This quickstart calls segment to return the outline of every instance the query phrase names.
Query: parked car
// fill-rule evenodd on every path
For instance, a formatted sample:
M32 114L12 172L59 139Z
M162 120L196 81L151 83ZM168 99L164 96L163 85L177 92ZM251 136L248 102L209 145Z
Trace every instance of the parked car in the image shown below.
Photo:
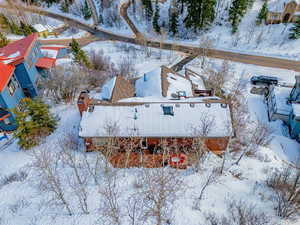
M277 77L267 76L253 76L251 79L251 84L256 85L262 85L266 86L273 85L278 85L278 79Z

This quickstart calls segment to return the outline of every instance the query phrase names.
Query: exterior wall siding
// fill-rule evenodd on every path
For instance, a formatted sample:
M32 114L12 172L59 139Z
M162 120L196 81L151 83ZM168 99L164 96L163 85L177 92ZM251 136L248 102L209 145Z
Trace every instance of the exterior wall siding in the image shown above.
M68 53L67 48L63 48L59 50L57 56L57 58L61 58L65 57Z
M27 63L22 63L18 65L17 66L15 72L17 78L20 84L23 89L28 89L29 93L30 93L30 97L34 97L37 96L37 91L35 85L35 78L34 80L33 78L34 82L29 78L37 75L37 73L36 71L36 75L33 75L32 71L29 70L28 65L25 64Z
M13 95L10 95L7 85L2 92L0 94L0 104L4 107L2 108L10 109L14 108L18 106L20 102L25 96L21 87L19 85L16 89Z
M40 50L40 46L39 42L36 42L28 55L23 63L17 65L15 72L17 78L22 88L28 89L30 96L30 97L34 97L38 95L38 92L36 86L36 82L39 77L39 73L35 65L38 59L42 57L43 57L42 53Z
M186 162L179 166L183 169L194 163L197 157L195 157L196 152L193 146L197 143L197 139L193 138L147 138L147 147L141 148L140 142L145 138L139 138L135 137L131 138L103 138L100 137L96 138L85 138L86 151L92 151L97 150L102 152L109 162L116 168L139 167L154 168L169 165L169 160L172 154L182 154L186 155ZM218 138L205 138L204 142L206 146L205 149L209 150L217 154L222 154L226 148L228 143L228 138L224 137ZM97 145L97 142L102 143L109 143L111 144Z

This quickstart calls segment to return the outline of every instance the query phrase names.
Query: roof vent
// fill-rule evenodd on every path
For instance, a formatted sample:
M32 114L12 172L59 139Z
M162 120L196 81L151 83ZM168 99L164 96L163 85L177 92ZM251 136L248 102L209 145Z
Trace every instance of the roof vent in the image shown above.
M145 104L145 107L148 108L150 107L150 104Z
M174 116L174 113L173 106L162 106L164 115L169 115Z
M227 104L225 103L221 103L221 107L223 108L227 108Z
M190 103L190 107L193 108L195 107L195 104L194 103Z
M180 106L180 104L176 103L175 105L178 109Z
M211 107L211 103L205 103L205 106L209 108Z

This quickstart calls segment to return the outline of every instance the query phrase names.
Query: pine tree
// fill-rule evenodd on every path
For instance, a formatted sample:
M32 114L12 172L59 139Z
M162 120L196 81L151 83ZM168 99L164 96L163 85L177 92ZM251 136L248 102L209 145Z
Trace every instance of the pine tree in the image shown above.
M4 34L0 32L0 48L4 47L5 46L9 43L9 41Z
M289 39L296 39L300 38L300 18L294 23L292 28L290 28Z
M25 24L25 23L21 21L20 24L20 29L25 36L32 34L35 30L31 25Z
M186 17L184 20L186 27L191 28L192 28L196 31L198 29L202 29L210 25L214 20L215 16L215 12L216 0L184 0L187 6L187 10L188 12Z
M91 63L89 61L88 57L85 52L81 49L78 43L75 39L72 39L72 42L70 44L72 53L74 57L74 61L78 63L87 67L87 68L91 68Z
M71 50L73 54L74 55L78 54L79 50L80 52L80 47L77 41L75 41L77 40L73 38L71 43L70 44Z
M31 33L34 33L38 31L30 24L28 24L28 26L31 31Z
M177 9L173 8L170 9L170 14L169 29L169 33L170 31L173 35L174 37L177 34L178 30L178 13Z
M261 21L266 21L268 11L267 2L265 1L257 17L256 24L259 25L263 22Z
M60 6L60 10L65 13L68 13L69 11L69 5L70 7L69 2L68 0L65 0L61 2Z
M160 27L158 23L160 16L160 11L159 13L160 9L158 4L158 0L156 0L155 9L155 13L153 19L153 23L152 21L153 29L156 31L154 32L160 33Z
M238 30L238 26L242 18L246 12L247 8L249 5L249 4L248 0L233 0L232 4L229 10L229 21L231 22L232 28L232 32L234 33Z
M11 33L18 35L22 35L23 33L23 32L19 27L14 21L10 21L9 24L9 26Z
M42 139L47 136L51 134L56 128L58 119L51 114L49 110L49 106L45 104L39 100L33 100L29 98L23 99L21 104L23 109L22 111L16 109L14 112L18 125L17 131L15 132L14 136L19 139L18 144L24 149L29 149L39 144Z
M90 9L88 4L86 0L84 2L84 6L82 8L82 12L85 20L87 20L91 18L92 14L91 9Z
M151 21L153 14L153 10L151 0L142 0L142 2L145 8L145 14L148 21Z

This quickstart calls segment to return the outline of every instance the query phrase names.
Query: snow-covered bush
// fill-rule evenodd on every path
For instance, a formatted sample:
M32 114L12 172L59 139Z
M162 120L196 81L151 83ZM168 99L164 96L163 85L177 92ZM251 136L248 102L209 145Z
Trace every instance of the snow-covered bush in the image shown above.
M206 221L205 225L275 225L274 221L272 222L268 216L263 212L259 212L255 206L255 205L250 204L242 200L236 201L238 200L229 200L227 207L226 215L220 216L216 214L213 213L206 216Z

